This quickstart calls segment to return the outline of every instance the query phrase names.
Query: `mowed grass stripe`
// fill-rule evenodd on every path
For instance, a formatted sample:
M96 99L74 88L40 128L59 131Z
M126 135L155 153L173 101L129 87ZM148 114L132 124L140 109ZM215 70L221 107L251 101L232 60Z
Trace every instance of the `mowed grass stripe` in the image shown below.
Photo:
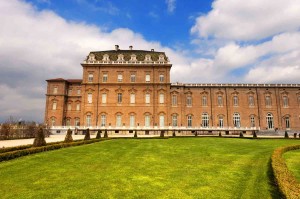
M291 150L293 151L289 151L283 154L283 156L286 162L288 168L293 174L296 178L299 183L300 183L300 150Z
M0 163L0 179L1 198L275 198L279 195L269 178L269 159L274 149L281 146L300 143L296 140L262 140L211 138L176 138L174 139L119 139L87 145L62 149L28 156L6 162Z

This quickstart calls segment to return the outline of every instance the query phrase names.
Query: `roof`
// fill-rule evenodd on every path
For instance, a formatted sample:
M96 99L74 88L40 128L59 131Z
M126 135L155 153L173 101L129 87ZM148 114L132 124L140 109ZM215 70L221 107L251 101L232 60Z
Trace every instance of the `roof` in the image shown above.
M49 79L45 81L50 82L61 82L76 83L81 83L82 81L82 79L67 79L59 78L55 78L53 79Z
M158 61L160 55L163 55L164 58L167 62L168 58L165 54L165 52L160 52L152 50L151 51L139 50L122 50L118 49L120 50L99 51L90 52L89 56L88 57L92 54L95 55L95 60L98 61L102 61L104 55L106 54L109 56L109 60L112 61L117 61L119 53L120 55L121 53L124 57L124 61L128 61L131 59L131 55L136 55L137 62L138 61L144 61L146 55L150 55L152 61Z

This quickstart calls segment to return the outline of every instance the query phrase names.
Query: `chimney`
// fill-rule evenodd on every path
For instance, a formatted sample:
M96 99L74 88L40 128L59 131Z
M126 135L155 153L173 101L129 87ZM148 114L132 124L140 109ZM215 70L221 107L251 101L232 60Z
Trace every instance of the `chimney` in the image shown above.
M132 50L133 48L132 44L130 47L129 45L129 49Z
M115 51L118 51L119 49L119 45L115 45Z
M154 49L151 49L152 52L154 52Z

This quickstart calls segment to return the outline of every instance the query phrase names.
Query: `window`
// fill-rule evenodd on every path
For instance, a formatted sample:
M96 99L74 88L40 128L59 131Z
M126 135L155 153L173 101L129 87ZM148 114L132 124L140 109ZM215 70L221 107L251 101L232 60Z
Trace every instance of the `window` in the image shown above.
M136 94L132 93L130 95L130 103L133 104L135 103L135 95Z
M286 129L289 129L290 127L290 118L289 117L285 117L285 121Z
M56 88L55 86L53 89L53 94L57 94L58 90L57 86Z
M102 81L103 82L107 82L108 80L108 74L103 74Z
M150 74L146 74L145 79L146 82L150 82Z
M76 105L76 111L79 111L80 109L80 104L78 102Z
M81 94L81 90L79 89L77 89L77 95L80 95Z
M150 94L147 93L145 96L145 103L148 104L150 103Z
M160 93L159 98L159 103L162 104L164 103L164 94L162 93Z
M76 127L80 126L80 119L79 118L75 118L75 123L74 123Z
M145 57L145 61L151 61L151 55L146 55Z
M56 110L57 108L57 102L53 102L52 106L52 110Z
M164 82L164 75L162 74L160 75L159 76L159 80L160 82Z
M209 127L209 115L207 113L203 113L202 116L202 127L206 128Z
M240 114L238 113L234 113L233 116L233 123L234 127L240 128L241 127L240 120Z
M122 116L121 115L117 115L116 118L116 127L121 127L122 125Z
M253 96L249 96L249 106L252 107L254 106L254 97Z
M202 106L207 106L207 98L208 97L204 96L202 98Z
M71 103L68 103L67 108L68 111L71 111L72 107L71 108Z
M68 91L68 95L72 95L72 89L69 89Z
M172 125L173 127L177 127L178 125L178 117L175 113L175 115L172 115Z
M233 106L238 106L238 96L234 96L233 99Z
M189 115L187 117L187 125L188 127L192 127L192 117L193 116Z
M266 117L267 123L267 128L270 129L274 129L274 125L273 116L271 113L268 113Z
M70 118L67 118L66 121L66 126L70 126L71 121Z
M51 126L55 126L55 124L56 120L55 117L51 117Z
M254 115L251 115L250 118L250 127L255 127L255 119Z
M271 97L269 96L265 96L265 103L267 107L273 106L272 105Z
M223 128L224 126L224 120L223 116L219 116L218 120L219 118L219 120L218 124L220 128Z
M107 102L107 95L108 94L104 93L102 95L102 104L106 104Z
M289 106L288 103L288 97L287 96L283 96L283 107L286 108Z
M87 115L86 118L86 124L89 128L91 125L91 115Z
M191 107L192 105L192 97L191 96L187 96L187 100L186 98L187 101L186 102L188 107Z
M131 74L130 79L131 82L135 82L136 80L136 75L135 74Z
M130 127L135 127L135 117L132 113L130 116Z
M118 80L117 78L118 82L122 82L123 78L123 75L122 74L118 74Z
M122 103L122 93L118 93L117 97L118 96L117 102L119 103Z
M88 97L87 95L88 99L87 100L90 105L92 102L92 93L88 93Z
M218 96L217 100L218 98L218 106L221 107L223 106L223 97L222 96Z
M88 74L88 82L93 82L93 74Z
M106 116L107 115L103 114L101 116L101 126L104 127L106 126Z
M177 106L177 95L172 95L172 106Z
M150 115L145 115L145 127L150 127Z
M164 127L164 115L160 115L159 120L160 118L159 123L160 128L161 127Z

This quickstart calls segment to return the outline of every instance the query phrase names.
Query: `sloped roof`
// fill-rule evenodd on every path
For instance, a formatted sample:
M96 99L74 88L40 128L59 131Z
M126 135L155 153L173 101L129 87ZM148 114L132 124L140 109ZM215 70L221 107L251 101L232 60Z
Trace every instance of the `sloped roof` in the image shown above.
M59 78L56 78L52 79L45 80L48 82L65 82L63 81L70 83L81 83L82 81L82 79L67 79Z

